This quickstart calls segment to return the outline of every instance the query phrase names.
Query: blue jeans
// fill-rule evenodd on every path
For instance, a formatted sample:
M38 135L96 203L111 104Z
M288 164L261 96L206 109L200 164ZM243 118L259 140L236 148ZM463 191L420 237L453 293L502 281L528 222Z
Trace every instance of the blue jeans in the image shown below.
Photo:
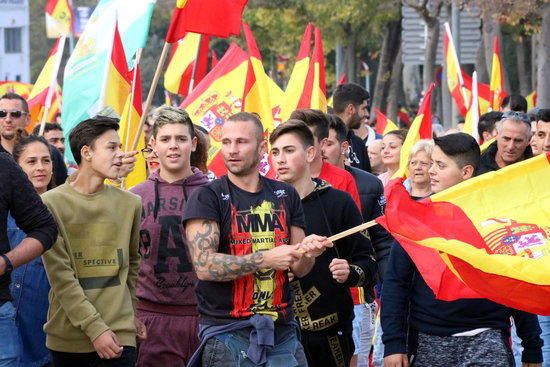
M204 367L216 367L220 366L229 367L259 367L247 358L246 352L249 346L249 340L250 328L233 332L224 333L211 338L206 343L204 347L202 365ZM280 334L276 326L276 339L274 349L267 351L267 362L261 367L307 367L307 362L303 348L298 338L297 331L293 328L289 328Z
M11 302L7 302L0 306L0 367L17 367L19 362L20 348L20 343L18 330L15 321L16 312Z
M550 366L550 316L538 316L540 326L542 330L541 338L543 339L544 343L542 350L543 352L543 366L546 367Z

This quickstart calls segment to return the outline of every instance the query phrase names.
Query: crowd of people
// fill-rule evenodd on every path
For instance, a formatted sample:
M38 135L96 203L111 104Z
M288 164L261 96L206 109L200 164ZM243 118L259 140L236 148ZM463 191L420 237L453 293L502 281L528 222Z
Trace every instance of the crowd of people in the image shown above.
M401 166L401 152L408 130L400 128L380 137L369 123L369 92L354 83L337 86L329 113L311 109L297 109L265 139L262 121L254 113L240 112L227 118L221 132L221 153L228 174L218 178L208 170L209 132L195 124L184 110L170 106L157 107L149 114L145 128L147 147L141 151L147 163L148 179L127 191L116 185L135 168L136 152L122 152L116 118L101 114L81 122L69 132L70 149L78 168L67 168L63 128L55 123L45 123L41 137L38 126L29 136L25 131L30 119L26 99L11 92L0 98L0 366L332 366L336 367L475 366L542 366L550 361L550 317L514 310L485 299L438 300L403 247L380 224L331 242L330 237L382 215L386 201L383 190ZM524 97L512 95L503 100L502 109L481 115L478 127L480 142L457 129L434 129L434 139L418 141L409 153L407 178L403 183L413 200L421 200L474 177L550 151L550 109L538 108L529 112ZM259 173L259 163L269 153L271 169L265 177Z

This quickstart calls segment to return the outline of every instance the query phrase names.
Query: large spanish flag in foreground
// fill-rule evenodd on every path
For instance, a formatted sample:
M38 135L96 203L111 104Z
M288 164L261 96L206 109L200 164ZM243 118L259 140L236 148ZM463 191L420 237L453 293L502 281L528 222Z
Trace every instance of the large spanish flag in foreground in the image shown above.
M242 14L246 5L248 0L177 0L176 6L173 12L171 22L166 37L166 42L173 43L184 37L187 32L191 32L205 34L225 38L231 35L238 35L240 31Z
M62 36L55 43L51 50L44 66L35 83L27 100L29 106L30 118L30 123L26 130L30 133L36 124L40 122L46 109L49 111L47 117L49 122L53 121L52 113L56 110L51 108L57 86L57 76L61 62L66 37Z
M550 191L547 186L550 175L550 154L546 154L473 178L419 202L413 201L399 182L391 183L388 192L385 215L377 219L400 243L411 257L426 282L438 299L450 301L461 298L486 298L506 306L542 315L550 315Z

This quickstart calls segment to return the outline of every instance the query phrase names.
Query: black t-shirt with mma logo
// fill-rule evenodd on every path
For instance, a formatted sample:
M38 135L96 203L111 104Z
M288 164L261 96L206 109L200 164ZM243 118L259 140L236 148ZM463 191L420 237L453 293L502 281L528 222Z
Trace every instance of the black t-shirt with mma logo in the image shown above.
M220 242L217 252L237 256L243 256L259 251L266 251L278 246L290 244L290 230L292 226L306 227L300 198L294 188L287 184L260 176L261 190L255 193L246 192L231 183L227 176L223 177L197 189L191 196L183 218L184 223L191 219L204 219L218 222L220 229ZM272 269L261 269L255 273L247 275L229 282L199 281L196 290L201 322L205 324L219 324L249 318L256 313L271 316L276 322L287 323L293 318L292 307L292 296L286 271L276 271Z

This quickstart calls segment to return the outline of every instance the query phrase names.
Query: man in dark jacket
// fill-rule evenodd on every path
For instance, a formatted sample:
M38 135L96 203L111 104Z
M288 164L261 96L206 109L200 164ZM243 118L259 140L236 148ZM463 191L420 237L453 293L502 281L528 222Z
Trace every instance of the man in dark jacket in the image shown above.
M503 113L501 120L496 123L497 137L495 142L490 145L481 157L479 166L476 172L479 175L487 172L494 171L509 165L532 157L532 151L529 144L531 137L531 123L529 117L523 112L509 111Z
M383 214L383 208L385 201L383 187L381 181L375 176L369 173L345 164L347 157L347 147L350 145L346 139L347 133L347 128L339 117L335 115L329 115L330 126L329 131L329 136L323 148L323 158L330 163L351 173L355 180L358 188L361 202L363 220L368 221L373 220ZM379 269L380 280L383 278L384 271L389 255L393 239L385 229L379 225L377 225L368 229L375 250Z
M352 337L353 303L349 290L350 286L359 286L372 287L376 278L376 264L372 247L368 238L360 233L355 233L336 242L334 247L317 258L314 268L308 275L295 280L291 283L295 296L295 310L302 332L302 340L309 366L348 366L354 351L354 345ZM301 198L306 220L306 233L317 233L328 237L362 223L361 216L349 194L335 189L321 179L312 179L308 168L315 155L313 134L304 122L297 120L290 120L276 129L270 137L272 161L280 179L292 185L297 191Z
M333 99L334 113L340 117L348 129L346 140L350 143L349 156L350 165L368 172L372 172L366 146L364 141L354 133L353 129L359 129L369 116L368 107L370 96L366 90L358 85L352 83L339 85L334 92Z

